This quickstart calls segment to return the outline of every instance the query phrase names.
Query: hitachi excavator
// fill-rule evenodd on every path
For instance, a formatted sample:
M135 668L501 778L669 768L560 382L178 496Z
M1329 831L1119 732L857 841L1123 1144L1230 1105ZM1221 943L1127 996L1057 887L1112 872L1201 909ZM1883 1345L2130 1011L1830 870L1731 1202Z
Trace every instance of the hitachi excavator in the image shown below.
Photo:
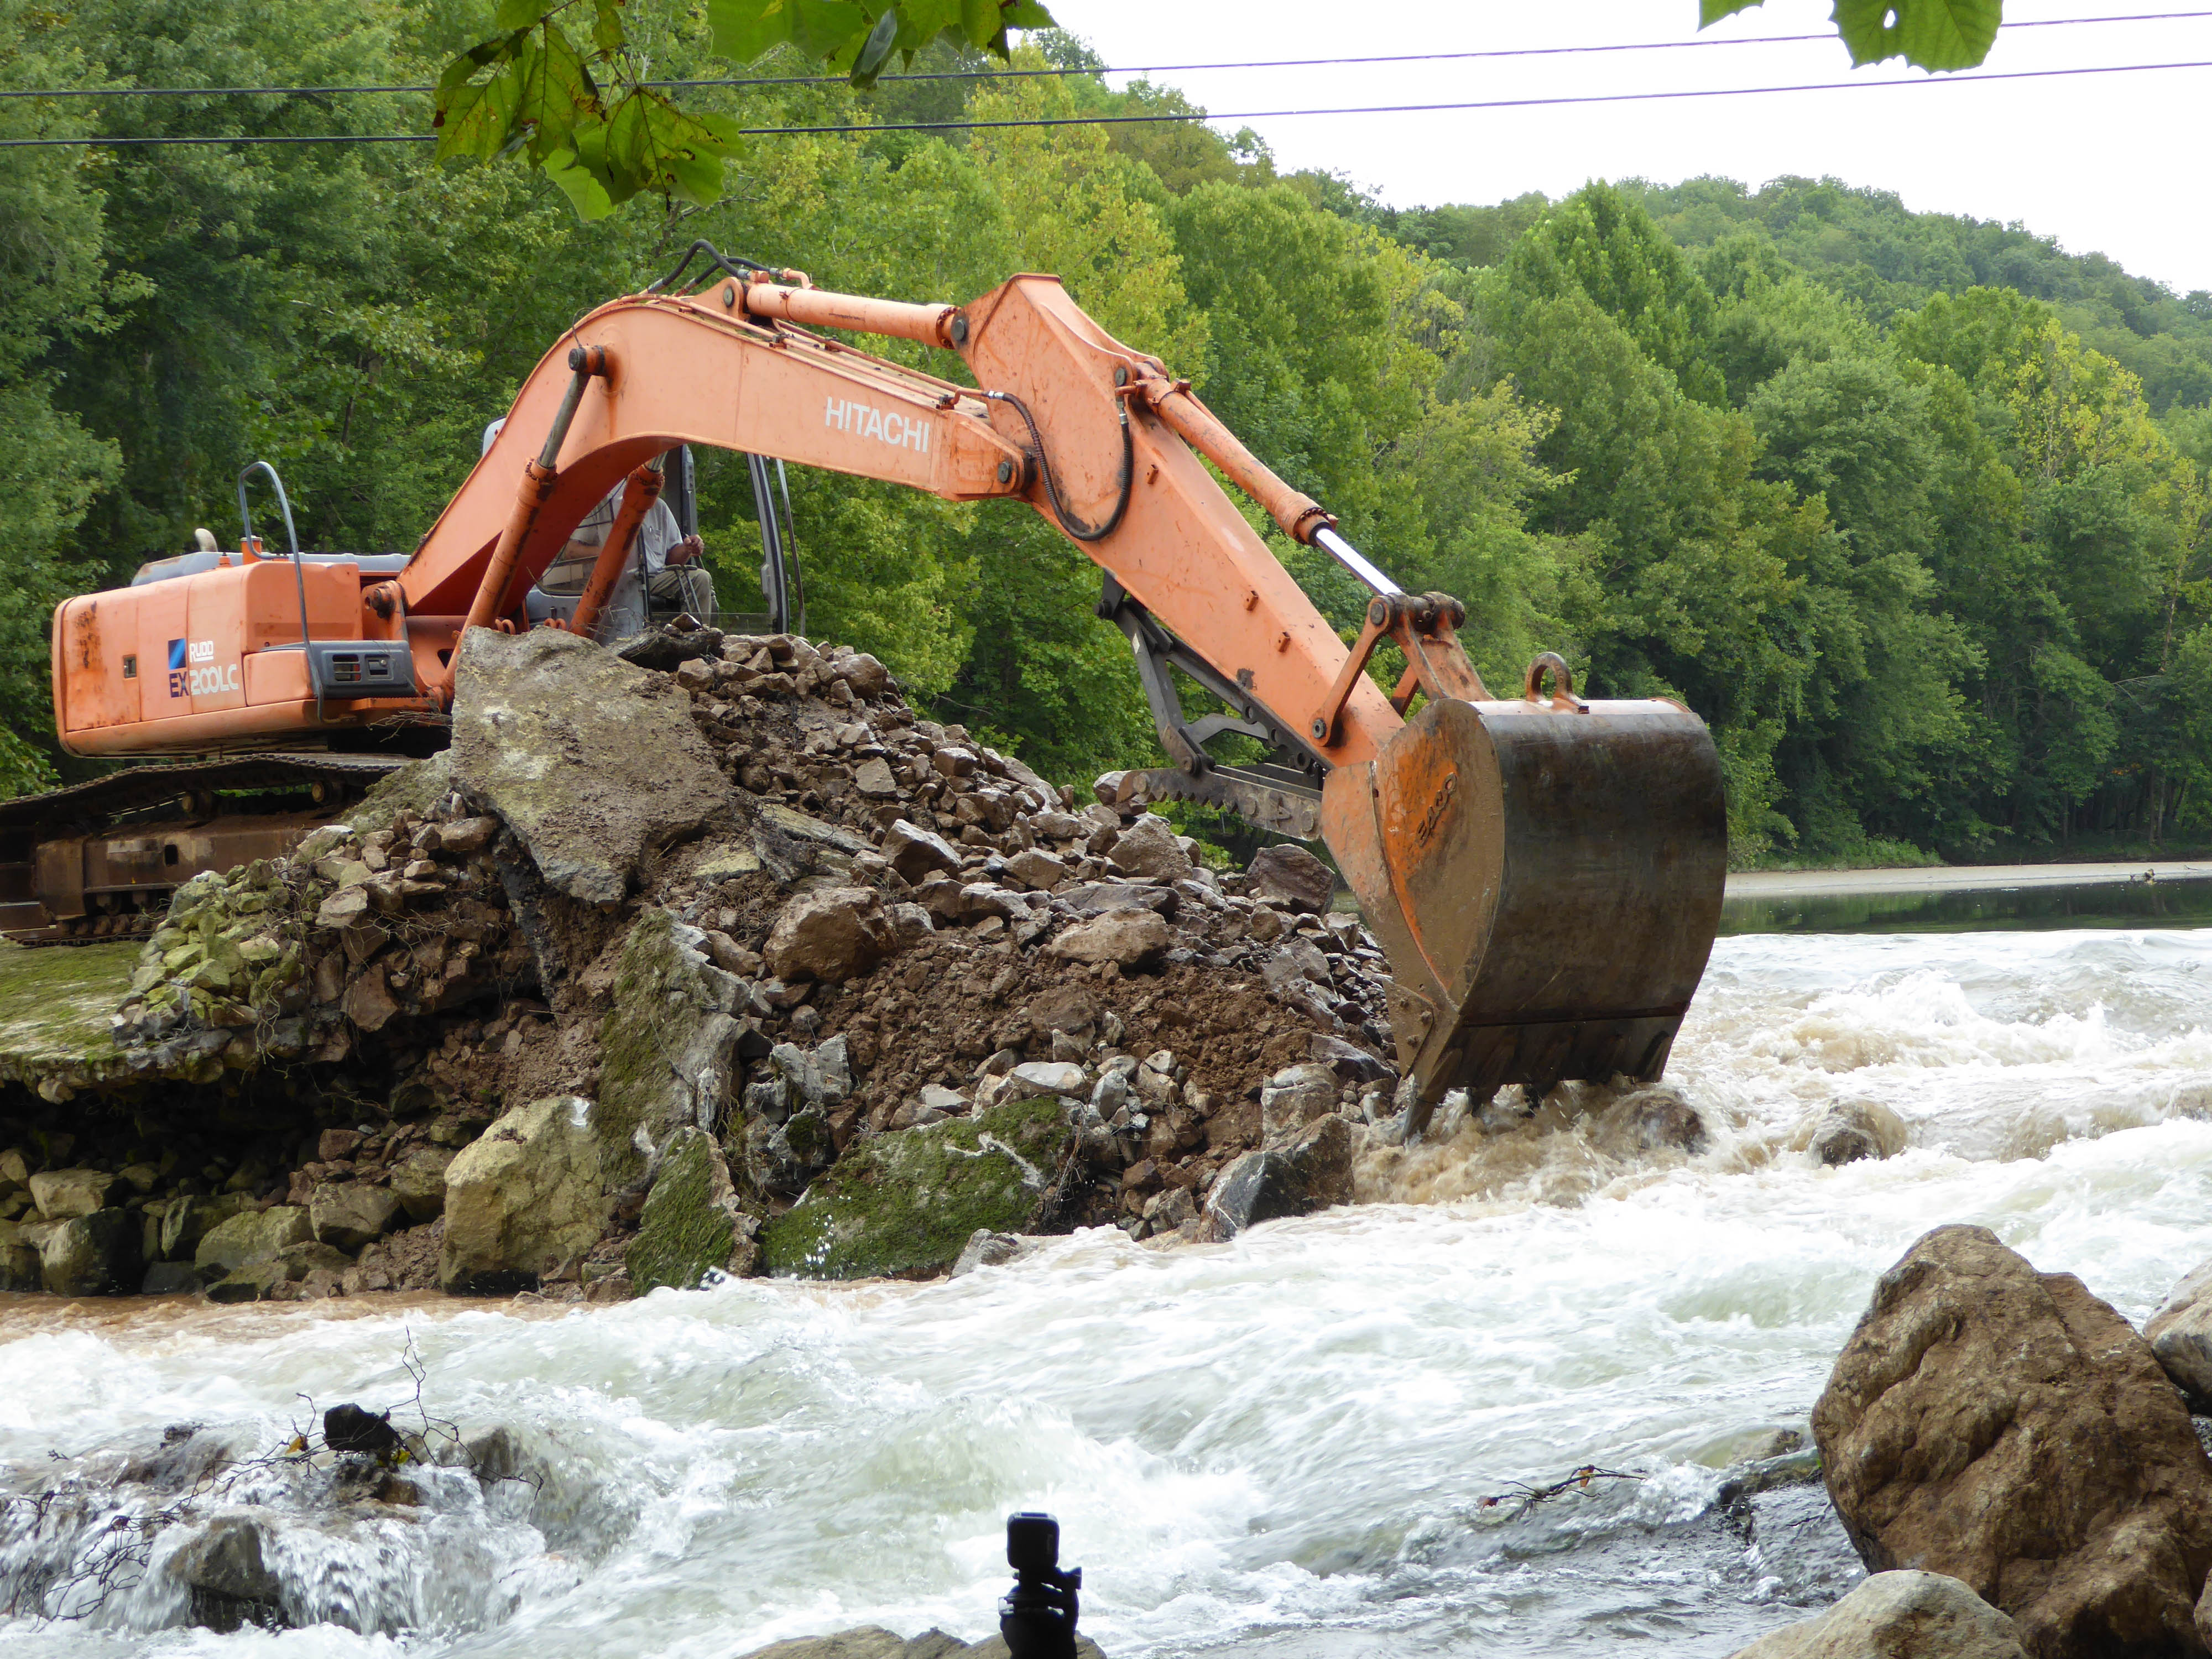
M582 317L527 378L498 437L411 557L369 558L271 550L246 523L239 550L149 565L131 587L66 600L54 617L52 674L58 738L70 754L161 762L0 811L1 924L25 940L93 939L149 925L178 882L201 868L277 852L394 756L441 742L467 631L533 625L532 586L586 512L627 477L623 502L574 614L538 622L589 633L673 454L698 444L905 484L955 501L1022 500L1083 550L1104 573L1099 614L1127 634L1171 768L1125 775L1123 799L1206 800L1288 835L1323 838L1390 960L1398 1060L1425 1103L1458 1086L1482 1099L1504 1084L1659 1077L1716 934L1726 863L1722 775L1704 722L1672 700L1586 701L1550 653L1502 696L1487 690L1455 638L1465 609L1443 593L1407 594L1346 541L1328 511L1273 474L1160 361L1111 338L1050 276L1019 275L966 306L904 303L815 289L803 273L726 258L702 242L663 281ZM1224 493L1213 469L1255 501L1290 538L1331 555L1373 592L1358 637L1348 649ZM958 354L974 387L890 362L823 331L911 340ZM1258 740L1269 763L1230 766L1206 748L1225 733ZM1386 640L1407 665L1389 692L1366 672ZM1222 712L1188 720L1176 674L1218 700ZM287 789L307 792L282 811L252 810Z

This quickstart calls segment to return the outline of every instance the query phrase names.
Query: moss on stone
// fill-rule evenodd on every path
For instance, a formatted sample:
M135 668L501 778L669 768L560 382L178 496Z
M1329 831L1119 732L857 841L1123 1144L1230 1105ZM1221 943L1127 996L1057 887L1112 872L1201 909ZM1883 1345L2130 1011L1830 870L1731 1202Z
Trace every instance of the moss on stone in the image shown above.
M344 815L342 822L363 836L389 828L403 811L417 817L425 817L453 787L449 751L442 752L399 767L377 781L358 805Z
M711 1135L693 1127L678 1133L666 1153L642 1210L638 1234L627 1250L626 1261L634 1291L640 1296L656 1287L696 1288L709 1273L729 1271L738 1251L738 1226L729 1176Z
M701 1078L715 1095L725 1085L737 1025L726 1009L735 982L684 945L671 913L653 906L642 912L625 942L614 981L614 1005L601 1026L598 1125L603 1160L610 1181L620 1185L641 1172L643 1156L635 1142L640 1127L657 1143L696 1116Z
M129 943L31 949L0 942L0 1079L34 1085L41 1075L57 1069L101 1068L117 1060L118 1051L110 1032L109 1018L124 1000L140 959L140 945Z
M763 1266L771 1274L825 1279L927 1275L948 1269L976 1229L1021 1233L1036 1226L1071 1133L1057 1101L1041 1099L998 1105L974 1116L879 1136L855 1144L830 1171L812 1183L799 1204L762 1230Z

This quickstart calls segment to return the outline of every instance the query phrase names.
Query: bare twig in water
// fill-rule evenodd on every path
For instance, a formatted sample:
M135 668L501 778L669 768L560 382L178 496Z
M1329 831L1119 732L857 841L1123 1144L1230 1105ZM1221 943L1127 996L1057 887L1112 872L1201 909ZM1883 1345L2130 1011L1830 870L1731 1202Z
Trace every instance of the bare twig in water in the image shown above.
M1521 1482L1510 1482L1510 1491L1483 1497L1479 1502L1480 1508L1488 1510L1512 1502L1516 1505L1510 1518L1519 1519L1546 1501L1571 1492L1588 1492L1595 1481L1640 1481L1647 1477L1638 1474L1606 1468L1595 1465L1583 1465L1558 1481L1539 1487Z

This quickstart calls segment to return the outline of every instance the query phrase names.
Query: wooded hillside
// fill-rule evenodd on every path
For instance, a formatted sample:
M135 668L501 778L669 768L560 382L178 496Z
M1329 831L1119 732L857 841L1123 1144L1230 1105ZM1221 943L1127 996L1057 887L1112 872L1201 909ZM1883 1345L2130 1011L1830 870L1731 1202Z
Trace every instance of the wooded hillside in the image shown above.
M508 163L434 165L422 145L0 149L0 789L36 788L56 775L46 690L47 617L59 596L114 582L206 526L234 540L236 471L258 456L282 469L313 547L409 550L475 461L479 431L576 313L662 274L695 236L845 289L961 302L1018 270L1054 270L1108 328L1178 367L1261 457L1341 514L1350 538L1408 586L1461 593L1480 667L1506 684L1537 648L1565 652L1597 695L1677 694L1711 720L1727 763L1738 857L2025 856L2072 844L2199 836L2212 822L2212 627L2204 469L2212 460L2212 295L2180 296L2018 229L1905 211L1893 197L1824 182L1595 185L1565 201L1391 211L1328 175L1279 176L1259 142L1188 125L756 137L712 209L673 210L644 196L587 226L552 185ZM1095 570L1024 507L958 508L865 482L793 473L811 630L875 652L924 700L1059 777L1158 758L1125 644L1093 617ZM474 34L477 0L362 8L337 0L89 0L68 10L0 0L0 88L422 85ZM385 94L0 100L0 137L422 131L428 98ZM1078 77L734 88L696 94L753 125L1188 108L1172 90ZM757 542L742 462L702 457L702 526L726 604L751 604ZM665 73L719 72L689 23L631 7ZM1347 635L1363 595L1347 579L1278 540L1282 555ZM1079 44L1049 36L1024 61L1085 64Z

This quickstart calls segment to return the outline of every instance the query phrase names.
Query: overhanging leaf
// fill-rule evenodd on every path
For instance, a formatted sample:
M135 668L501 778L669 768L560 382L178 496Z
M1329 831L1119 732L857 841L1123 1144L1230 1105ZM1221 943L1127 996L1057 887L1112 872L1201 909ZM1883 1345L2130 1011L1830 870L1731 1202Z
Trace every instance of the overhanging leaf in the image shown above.
M574 150L562 147L548 153L540 162L548 179L565 193L580 219L589 222L611 214L616 204L602 179L582 164Z
M549 17L543 26L540 39L532 39L517 61L516 79L520 84L514 120L530 129L529 141L532 159L542 161L556 148L573 148L568 137L580 117L598 114L600 101L580 54L560 27Z
M713 50L720 55L748 64L774 46L793 40L796 0L708 0L708 13Z
M900 33L901 16L897 8L889 6L866 36L854 63L850 78L856 86L872 86Z
M628 37L620 15L620 0L596 0L595 13L591 36L595 51L610 57L622 50Z
M494 23L495 28L504 31L519 31L535 28L555 7L545 0L498 0Z
M1855 64L1863 65L1899 55L1924 70L1948 71L1976 67L1985 59L2002 21L2002 0L1835 0L1833 20Z
M464 155L488 160L496 155L506 144L514 123L516 84L513 75L503 71L487 82L464 84L440 93L435 123L438 137L434 156L440 161Z
M1724 18L1761 3L1764 0L1700 0L1699 27L1704 28Z

